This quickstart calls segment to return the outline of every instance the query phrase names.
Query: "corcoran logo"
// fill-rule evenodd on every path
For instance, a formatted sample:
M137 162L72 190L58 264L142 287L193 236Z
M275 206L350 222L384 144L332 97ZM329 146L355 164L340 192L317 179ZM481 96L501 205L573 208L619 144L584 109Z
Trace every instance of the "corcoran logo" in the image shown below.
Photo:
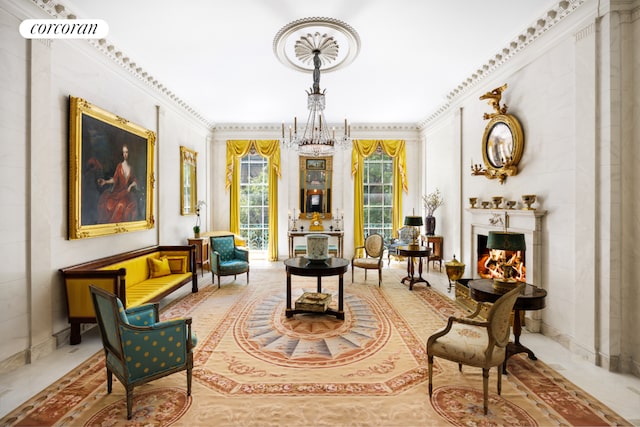
M104 38L108 35L109 28L108 24L103 20L99 19L27 19L22 22L19 27L19 32L24 38L31 39L95 39Z

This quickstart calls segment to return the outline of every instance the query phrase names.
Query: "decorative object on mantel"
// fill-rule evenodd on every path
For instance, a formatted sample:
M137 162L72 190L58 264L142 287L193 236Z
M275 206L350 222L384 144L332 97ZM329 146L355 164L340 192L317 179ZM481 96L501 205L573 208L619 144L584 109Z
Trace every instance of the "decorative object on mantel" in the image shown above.
M476 209L476 205L478 201L478 198L476 197L471 197L469 198L470 208L474 209L475 207Z
M499 209L501 204L502 204L503 198L502 196L495 196L493 197L492 198L493 208L495 209Z
M507 177L516 175L518 171L517 167L521 158L524 147L524 137L521 125L516 117L507 113L507 105L500 105L502 93L507 87L507 83L481 96L479 100L487 100L490 106L495 110L491 113L484 113L483 120L489 120L484 132L482 143L483 165L471 163L471 174L475 176L484 176L490 179L498 179L501 185L505 183Z
M483 209L489 209L490 205L490 202L488 201L482 201L481 204Z
M507 209L514 209L515 206L517 202L513 200L510 200L506 202Z
M436 221L433 215L436 209L444 204L444 200L439 188L436 188L434 192L428 194L423 196L423 202L425 210L427 214L425 220L425 235L430 236L435 235L435 231Z
M527 206L526 207L522 209L526 210L536 210L530 206L536 201L536 195L523 195L522 198L523 203Z
M325 64L325 71L331 71L350 63L359 52L360 42L357 32L348 24L332 18L305 18L290 23L278 31L274 40L274 52L281 62L300 71L313 71L313 84L308 93L307 105L309 112L307 123L299 134L295 116L293 127L289 126L289 137L285 139L285 124L282 124L281 142L285 148L296 150L303 155L320 156L332 155L337 147L345 149L351 146L350 127L345 118L343 136L336 138L334 126L331 131L323 113L325 106L325 93L320 88L320 67Z
M200 214L200 209L204 206L206 206L206 203L202 200L201 200L197 202L196 207L196 223L193 228L195 238L199 238L200 236L200 227L201 223Z
M523 233L507 232L505 224L505 231L489 231L486 248L501 251L500 266L503 276L502 278L494 277L493 288L498 292L506 293L518 286L520 282L512 277L513 267L512 260L506 260L506 251L526 251L525 237Z
M449 280L448 292L451 292L452 286L452 282L455 283L461 278L464 273L465 269L465 264L457 260L454 253L452 260L445 263L445 270Z

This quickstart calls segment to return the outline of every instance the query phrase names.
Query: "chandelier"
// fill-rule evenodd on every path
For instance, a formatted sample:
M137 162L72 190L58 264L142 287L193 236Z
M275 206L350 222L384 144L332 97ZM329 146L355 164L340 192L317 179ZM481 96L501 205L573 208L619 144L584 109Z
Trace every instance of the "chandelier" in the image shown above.
M296 116L286 131L284 122L282 123L281 142L285 148L296 151L303 155L314 156L326 156L333 155L337 149L348 149L351 145L350 126L345 118L344 128L336 133L336 126L331 127L327 121L324 112L326 104L325 91L320 89L320 80L321 66L330 71L338 68L351 62L359 51L359 38L354 30L343 22L328 18L308 18L292 22L279 31L274 43L274 50L283 63L302 71L313 71L313 86L306 91L308 114L306 124L299 126ZM301 36L295 42L291 53L286 52L286 38L292 36L296 31L312 29L317 30L313 33L307 32L297 34ZM347 46L346 54L340 52L337 38L341 38ZM337 63L330 67L332 62Z

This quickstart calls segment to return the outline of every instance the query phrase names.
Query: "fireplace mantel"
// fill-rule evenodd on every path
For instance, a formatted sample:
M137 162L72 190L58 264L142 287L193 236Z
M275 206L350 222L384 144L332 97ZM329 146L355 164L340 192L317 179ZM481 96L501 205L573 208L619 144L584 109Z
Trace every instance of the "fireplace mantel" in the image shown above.
M506 226L507 231L523 233L525 237L525 241L527 248L525 252L525 264L527 268L527 282L536 286L541 286L542 272L541 256L542 252L542 221L548 211L535 209L529 210L468 208L465 210L471 214L471 223L470 236L472 260L472 272L473 278L479 278L476 259L478 235L488 235L488 231L504 230Z

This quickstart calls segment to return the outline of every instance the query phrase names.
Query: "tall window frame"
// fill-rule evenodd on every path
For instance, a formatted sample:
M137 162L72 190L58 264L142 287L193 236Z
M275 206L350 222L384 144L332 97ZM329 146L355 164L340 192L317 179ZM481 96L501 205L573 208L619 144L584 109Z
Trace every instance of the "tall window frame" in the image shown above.
M378 148L375 153L364 159L363 182L364 204L364 233L365 237L374 233L381 234L384 238L386 242L392 238L393 228L393 158L389 155Z
M353 216L353 231L354 247L358 248L364 246L364 199L363 182L364 160L376 152L379 146L387 154L393 158L393 187L392 234L395 237L402 221L402 194L408 192L408 186L406 172L406 152L404 140L354 140L352 146L352 154L351 169L354 185ZM359 256L363 253L359 248L355 254Z
M249 249L253 251L262 251L266 253L268 249L269 233L269 192L268 169L268 159L258 154L250 153L240 159L240 212L239 228L240 234L247 242Z
M269 222L269 241L267 255L267 261L278 261L278 180L281 176L280 169L280 140L227 140L225 179L225 190L229 191L230 196L229 213L229 230L233 233L239 234L240 176L240 159L251 152L255 152L267 158L269 163Z

